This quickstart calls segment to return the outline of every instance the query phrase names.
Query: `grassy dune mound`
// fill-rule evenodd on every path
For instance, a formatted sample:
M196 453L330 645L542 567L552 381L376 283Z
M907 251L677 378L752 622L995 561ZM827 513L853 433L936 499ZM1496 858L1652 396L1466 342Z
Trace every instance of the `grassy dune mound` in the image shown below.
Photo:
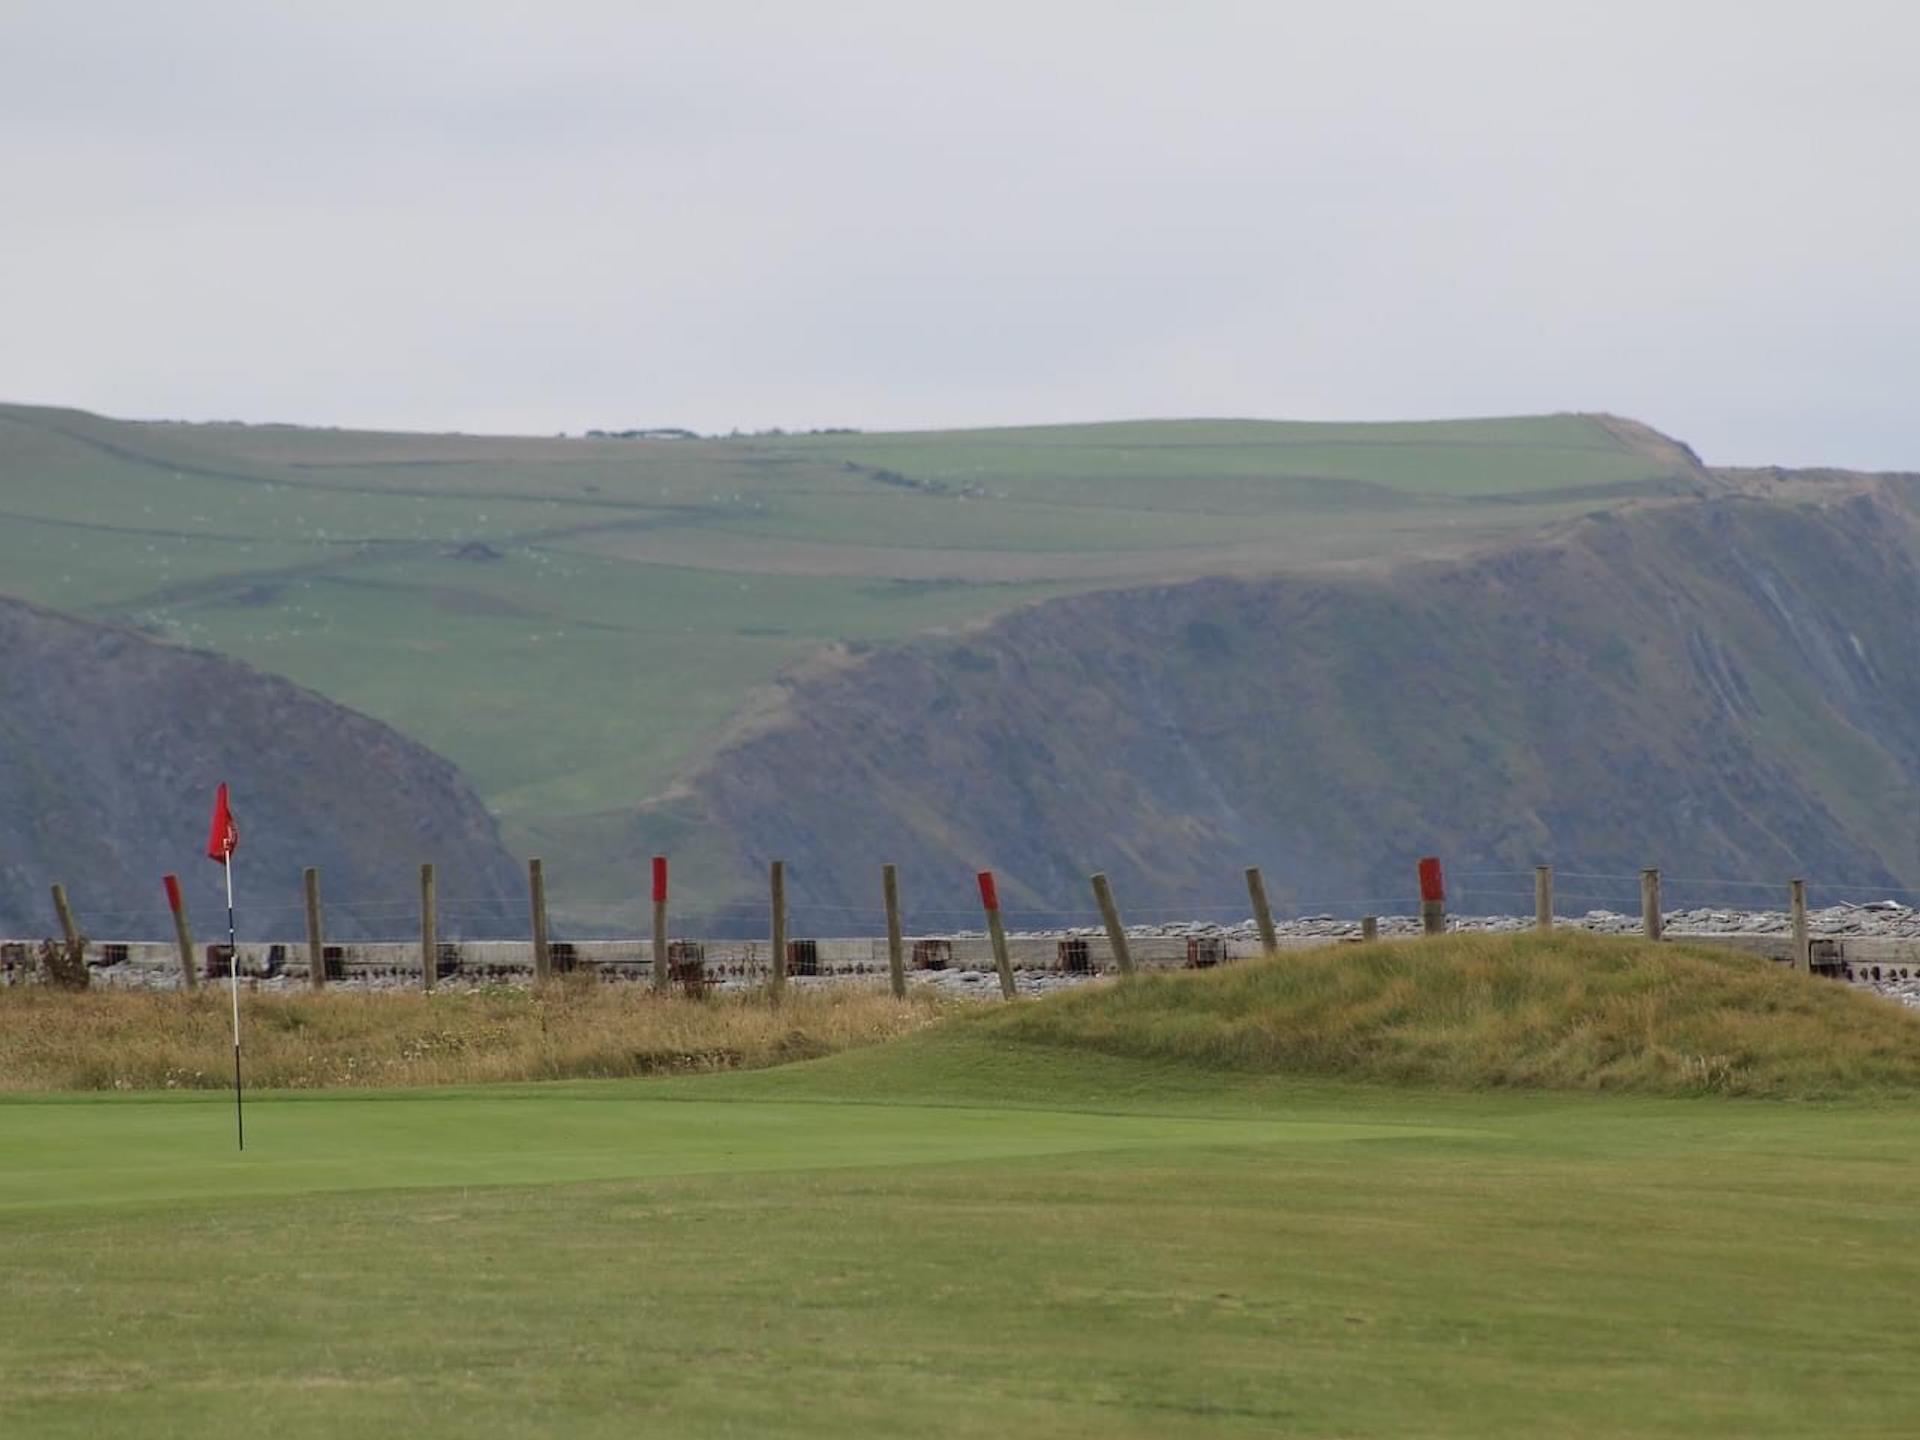
M1920 1018L1882 999L1725 949L1619 940L1565 931L1551 936L1456 936L1426 941L1333 946L1205 973L1155 976L968 1019L995 1037L1037 1045L1235 1070L1465 1089L1530 1087L1670 1094L1718 1093L1789 1098L1920 1093Z

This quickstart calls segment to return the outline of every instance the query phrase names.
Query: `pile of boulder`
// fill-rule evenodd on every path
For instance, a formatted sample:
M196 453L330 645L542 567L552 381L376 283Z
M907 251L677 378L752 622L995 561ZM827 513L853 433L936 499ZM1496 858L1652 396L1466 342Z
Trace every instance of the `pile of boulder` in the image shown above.
M1864 937L1920 940L1920 909L1889 898L1856 904L1846 903L1808 910L1809 933L1816 938ZM1664 930L1673 934L1785 934L1791 930L1791 918L1786 911L1724 908L1696 908L1668 911L1663 914ZM1185 921L1127 926L1130 939L1217 939L1257 943L1256 921L1249 918L1232 922ZM1359 919L1318 914L1275 920L1275 934L1282 939L1340 939L1359 935ZM1604 934L1639 934L1641 916L1596 908L1576 916L1559 915L1556 924ZM1472 933L1506 933L1530 930L1534 923L1532 915L1449 915L1448 930ZM1008 931L1011 938L1032 939L1099 936L1105 933L1097 927L1083 926L1054 930ZM1416 934L1421 927L1414 915L1382 915L1377 922L1382 936ZM954 938L980 938L984 931L961 931Z

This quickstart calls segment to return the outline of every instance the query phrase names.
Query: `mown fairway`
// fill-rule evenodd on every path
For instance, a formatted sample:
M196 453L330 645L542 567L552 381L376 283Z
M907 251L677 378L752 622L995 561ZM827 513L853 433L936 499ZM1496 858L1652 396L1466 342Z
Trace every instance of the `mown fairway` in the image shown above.
M231 1154L231 1109L212 1095L11 1100L0 1104L1 1433L11 1436L606 1435L1889 1435L1908 1432L1920 1395L1911 1360L1920 1128L1905 1107L1536 1095L1447 1096L1252 1077L1000 1043L965 1028L788 1069L686 1080L279 1098L252 1107L248 1155Z
M1378 426L1192 421L921 434L777 436L705 441L523 439L116 422L71 411L0 405L0 591L236 656L388 722L455 761L505 822L510 846L544 853L562 878L555 905L593 921L586 897L624 895L628 876L602 864L607 828L687 773L787 669L839 646L871 645L970 622L1071 590L1303 566L1364 566L1459 549L1601 506L1696 485L1700 476L1680 449L1638 428L1582 416Z

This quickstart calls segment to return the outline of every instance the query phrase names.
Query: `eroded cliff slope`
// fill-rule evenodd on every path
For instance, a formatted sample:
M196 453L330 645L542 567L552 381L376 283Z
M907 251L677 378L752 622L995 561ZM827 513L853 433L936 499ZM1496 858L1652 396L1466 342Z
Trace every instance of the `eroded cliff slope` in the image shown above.
M32 936L56 930L47 889L56 880L69 887L82 927L96 937L165 937L169 932L160 877L168 870L182 875L203 938L225 927L219 867L201 857L215 785L230 782L243 840L236 862L246 934L258 938L303 934L301 868L322 868L329 931L342 937L403 935L414 928L418 863L435 861L446 906L440 924L447 934L520 933L519 869L500 844L494 821L460 774L444 760L388 727L306 690L218 656L155 643L131 633L0 598L0 935Z
M785 857L799 906L871 906L882 858L900 862L918 921L929 926L972 911L971 872L992 865L1010 905L1026 911L1085 912L1087 873L1106 869L1140 912L1243 904L1242 866L1261 863L1281 903L1346 910L1380 908L1407 893L1416 856L1440 852L1460 871L1514 871L1552 860L1571 872L1623 873L1656 863L1675 876L1776 879L1800 873L1861 884L1920 883L1920 479L1802 485L1789 498L1707 498L1600 515L1469 563L1416 567L1382 579L1209 581L1063 599L1019 613L983 631L886 650L796 685L778 722L718 754L689 791L652 813L644 828L699 833L724 846L743 883L770 855Z

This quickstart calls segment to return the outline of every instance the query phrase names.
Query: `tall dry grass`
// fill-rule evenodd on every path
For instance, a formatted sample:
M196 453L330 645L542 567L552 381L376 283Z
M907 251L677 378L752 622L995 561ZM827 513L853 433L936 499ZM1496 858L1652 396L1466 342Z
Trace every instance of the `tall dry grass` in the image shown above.
M1194 975L1167 975L972 1017L964 1023L1019 1041L1218 1067L1458 1089L1530 1087L1670 1094L1713 1093L1806 1098L1868 1094L1920 1095L1920 1016L1876 996L1724 948L1647 943L1564 931L1551 935L1455 936L1324 948Z
M722 993L703 1000L656 996L642 987L567 980L539 988L436 993L347 991L244 996L243 1048L248 1085L276 1089L409 1086L639 1075L766 1066L872 1044L926 1027L944 1013L941 1003L925 995L896 1002L884 989L848 985L790 990L777 1009L759 992ZM196 994L96 989L78 994L33 986L0 989L0 1091L215 1089L232 1083L230 1004L225 992L211 987Z

